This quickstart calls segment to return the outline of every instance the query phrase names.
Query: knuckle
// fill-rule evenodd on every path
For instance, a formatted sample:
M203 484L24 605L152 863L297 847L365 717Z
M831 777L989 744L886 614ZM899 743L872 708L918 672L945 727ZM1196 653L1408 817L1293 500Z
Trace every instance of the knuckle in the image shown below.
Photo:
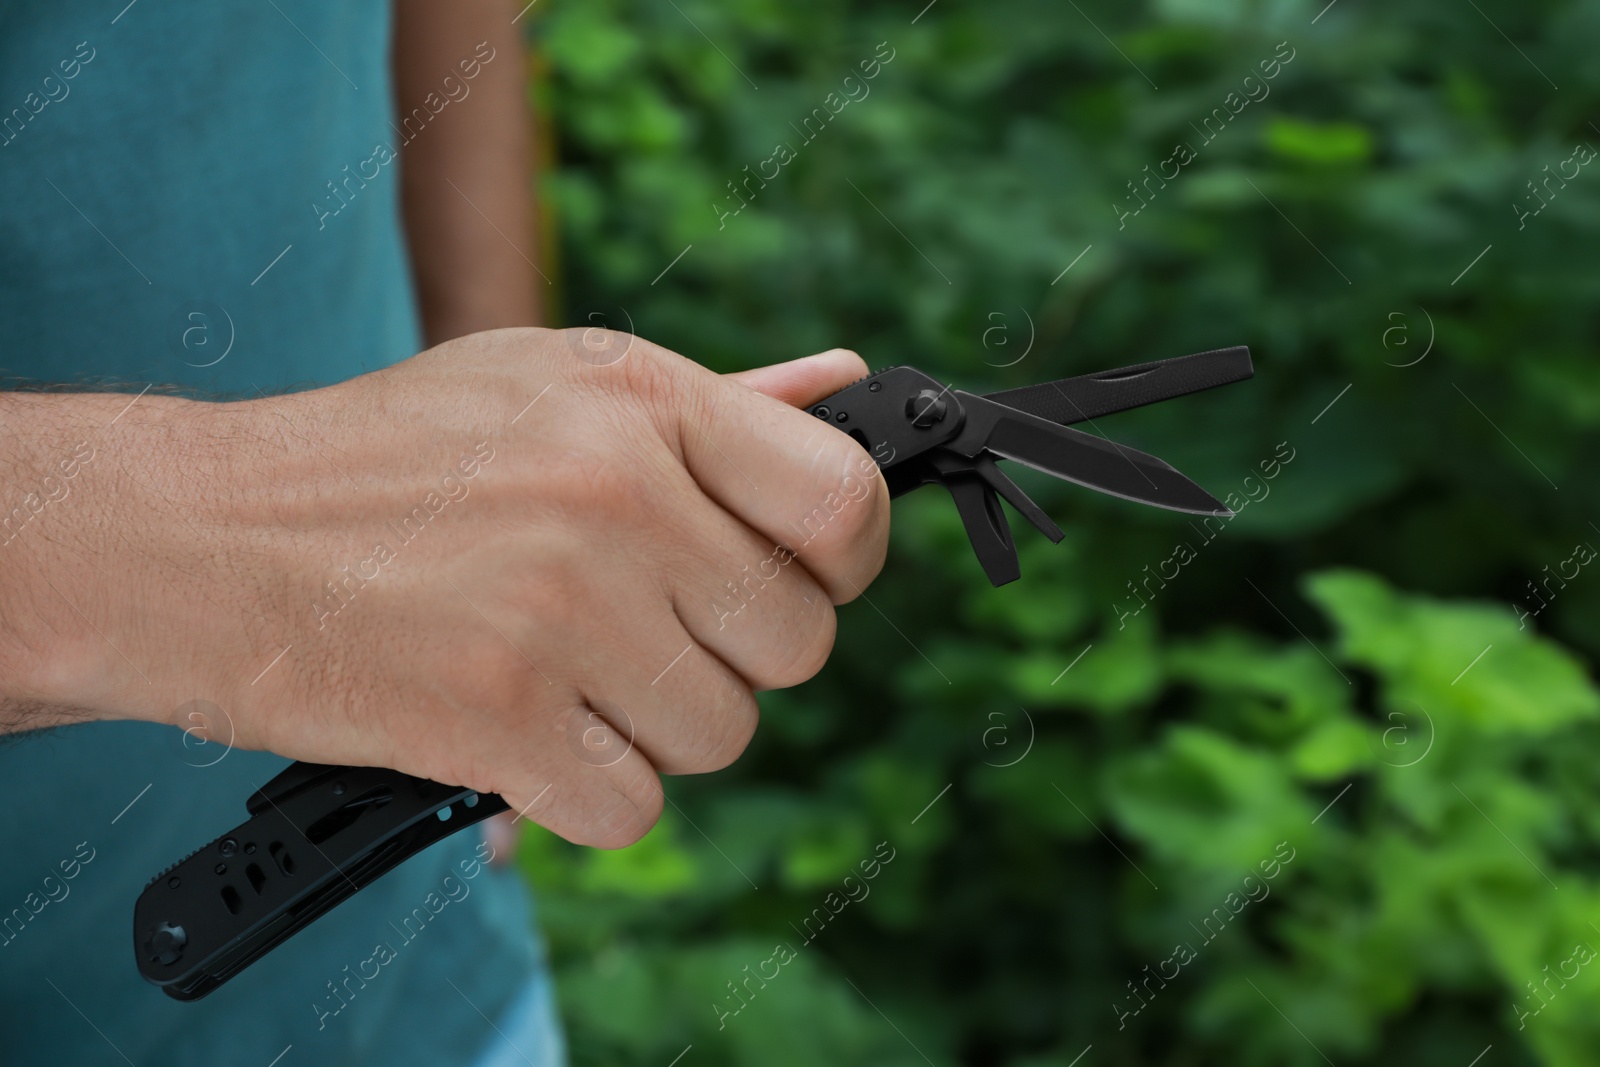
M526 634L527 627L522 617L512 616L504 606L485 596L479 601L488 616L480 616L473 606L459 601L452 605L454 623L478 639L453 641L447 654L424 654L428 673L436 682L429 689L452 708L471 709L493 721L501 719L524 705L530 694L545 685L519 647L532 645ZM483 625L486 617L518 643L497 636ZM402 694L402 699L411 703L423 699L420 693Z
M715 697L707 701L699 713L699 742L689 756L672 769L677 773L707 773L723 769L737 760L747 748L753 738L759 722L759 709L752 691L740 681L730 678Z
M613 782L615 801L585 828L584 836L588 839L580 842L604 849L625 848L643 838L659 821L664 807L665 799L659 780L654 771L646 767Z
M818 674L829 657L834 646L837 632L836 614L832 605L816 590L792 615L783 640L774 644L771 655L767 661L757 665L753 681L759 690L782 689L801 684Z
M625 331L613 330L598 322L591 322L587 325L575 326L554 331L556 338L571 358L568 365L570 375L575 379L607 380L625 372L624 368L642 340Z
M869 536L880 523L877 473L874 466L870 478L857 469L856 460L861 454L859 449L852 448L837 492L844 503L836 517L841 537L852 545L864 536ZM872 466L869 458L866 463Z
M568 346L579 355L576 378L597 388L610 397L633 399L653 408L671 403L683 387L685 365L690 362L675 353L630 334L596 327L563 330Z
M868 456L851 442L845 450L842 461L828 469L839 473L824 485L820 498L816 498L794 526L804 534L796 550L812 574L822 583L836 604L852 600L877 573L886 557L888 530L888 495L879 471Z

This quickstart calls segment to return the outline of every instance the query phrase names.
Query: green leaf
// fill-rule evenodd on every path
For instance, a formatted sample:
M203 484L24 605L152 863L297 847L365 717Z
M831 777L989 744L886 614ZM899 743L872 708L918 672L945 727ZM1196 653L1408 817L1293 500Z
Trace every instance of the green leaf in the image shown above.
M1264 135L1267 146L1273 154L1290 161L1315 166L1336 166L1367 162L1372 153L1373 143L1371 132L1364 127L1350 122L1316 123L1288 116L1276 115L1267 124Z
M1165 862L1177 866L1248 871L1281 840L1302 838L1315 812L1295 788L1282 762L1274 754L1253 749L1206 730L1183 726L1172 728L1159 746L1149 751L1125 757L1111 768L1105 793L1119 824ZM1199 840L1207 842L1203 852L1193 846Z
M1594 719L1600 711L1600 699L1579 662L1569 653L1520 626L1510 606L1450 603L1396 594L1378 577L1347 570L1322 573L1306 581L1307 595L1331 614L1338 628L1340 654L1375 670L1387 679L1394 699L1413 701L1444 723L1455 721L1489 733L1544 734L1574 722Z

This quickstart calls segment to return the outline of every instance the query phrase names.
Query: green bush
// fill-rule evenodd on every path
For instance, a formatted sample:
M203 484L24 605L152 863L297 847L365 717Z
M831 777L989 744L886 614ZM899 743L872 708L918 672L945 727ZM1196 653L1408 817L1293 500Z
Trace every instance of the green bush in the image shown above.
M842 609L835 657L814 682L763 698L764 727L747 757L726 773L669 782L666 818L645 842L616 854L583 851L531 830L522 858L540 896L577 1064L695 1065L942 1064L1101 1064L1471 1064L1596 1062L1600 978L1584 964L1600 942L1600 737L1586 659L1600 651L1600 581L1573 545L1600 542L1592 478L1600 384L1594 349L1600 173L1532 182L1571 172L1578 142L1600 145L1600 69L1582 51L1600 29L1600 9L1571 2L1455 6L1215 2L900 4L591 1L534 8L540 103L558 135L544 196L560 231L564 315L574 323L596 314L726 371L847 344L878 367L911 362L978 392L1241 342L1253 347L1255 380L1103 422L1096 430L1166 457L1240 510L1210 527L1030 476L1017 478L1069 531L1054 547L1022 525L1023 581L995 591L983 580L948 499L928 488L897 502L890 562L867 598ZM859 867L880 848L894 856L867 881Z

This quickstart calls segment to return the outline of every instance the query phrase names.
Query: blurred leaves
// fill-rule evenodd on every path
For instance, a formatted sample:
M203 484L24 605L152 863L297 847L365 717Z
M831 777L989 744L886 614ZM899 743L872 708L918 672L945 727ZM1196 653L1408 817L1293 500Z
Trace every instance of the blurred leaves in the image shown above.
M1016 471L1017 479L1068 531L1060 546L1018 528L1024 580L996 591L983 580L948 498L931 488L897 501L891 558L866 599L844 608L830 666L803 688L763 695L764 725L750 753L728 772L667 783L673 803L650 839L617 855L586 852L530 830L522 860L539 889L577 1064L702 1064L933 1063L1054 1067L1124 1064L1471 1064L1590 1064L1600 1040L1600 967L1549 980L1581 940L1600 948L1600 737L1589 661L1600 649L1600 573L1551 580L1575 544L1596 535L1600 174L1588 167L1533 217L1530 187L1584 141L1600 145L1600 68L1585 58L1600 12L1571 0L1456 8L1267 0L938 4L592 1L535 7L528 18L553 76L539 90L560 142L544 191L561 231L567 315L624 308L636 331L723 371L849 344L876 367L910 362L977 392L1238 343L1253 347L1254 381L1098 422L1094 430L1165 457L1220 495L1245 492L1275 454L1295 453L1261 498L1219 529ZM803 925L883 841L897 854L812 940ZM733 1017L730 988L785 940L798 956ZM1272 57L1290 55L1261 98L1203 129ZM871 91L808 135L799 125L850 77ZM1200 928L1250 876L1271 890L1209 935ZM1176 979L1147 979L1178 941L1198 950ZM780 143L795 155L774 177L754 178ZM1195 554L1175 575L1161 569L1179 542ZM862 78L879 45L894 59ZM1172 177L1175 144L1195 153Z
M1309 592L1338 622L1344 657L1391 676L1403 672L1403 680L1394 686L1394 697L1434 707L1482 733L1540 734L1579 720L1593 719L1600 706L1585 670L1571 654L1549 642L1538 640L1504 605L1465 606L1398 597L1374 576L1351 573L1325 573L1309 583Z

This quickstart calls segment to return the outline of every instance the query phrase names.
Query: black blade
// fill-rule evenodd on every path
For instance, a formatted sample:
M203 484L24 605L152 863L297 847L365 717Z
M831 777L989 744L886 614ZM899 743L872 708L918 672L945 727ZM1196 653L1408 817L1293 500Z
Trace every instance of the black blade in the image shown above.
M966 412L966 422L959 436L945 447L971 459L986 451L1103 493L1167 509L1198 514L1232 515L1231 510L1190 479L1153 455L1057 424L1040 417L1005 407L980 396L957 391L956 396Z
M1250 378L1254 374L1247 346L1236 346L1160 361L1156 361L988 394L985 399L1064 425L1099 417Z

